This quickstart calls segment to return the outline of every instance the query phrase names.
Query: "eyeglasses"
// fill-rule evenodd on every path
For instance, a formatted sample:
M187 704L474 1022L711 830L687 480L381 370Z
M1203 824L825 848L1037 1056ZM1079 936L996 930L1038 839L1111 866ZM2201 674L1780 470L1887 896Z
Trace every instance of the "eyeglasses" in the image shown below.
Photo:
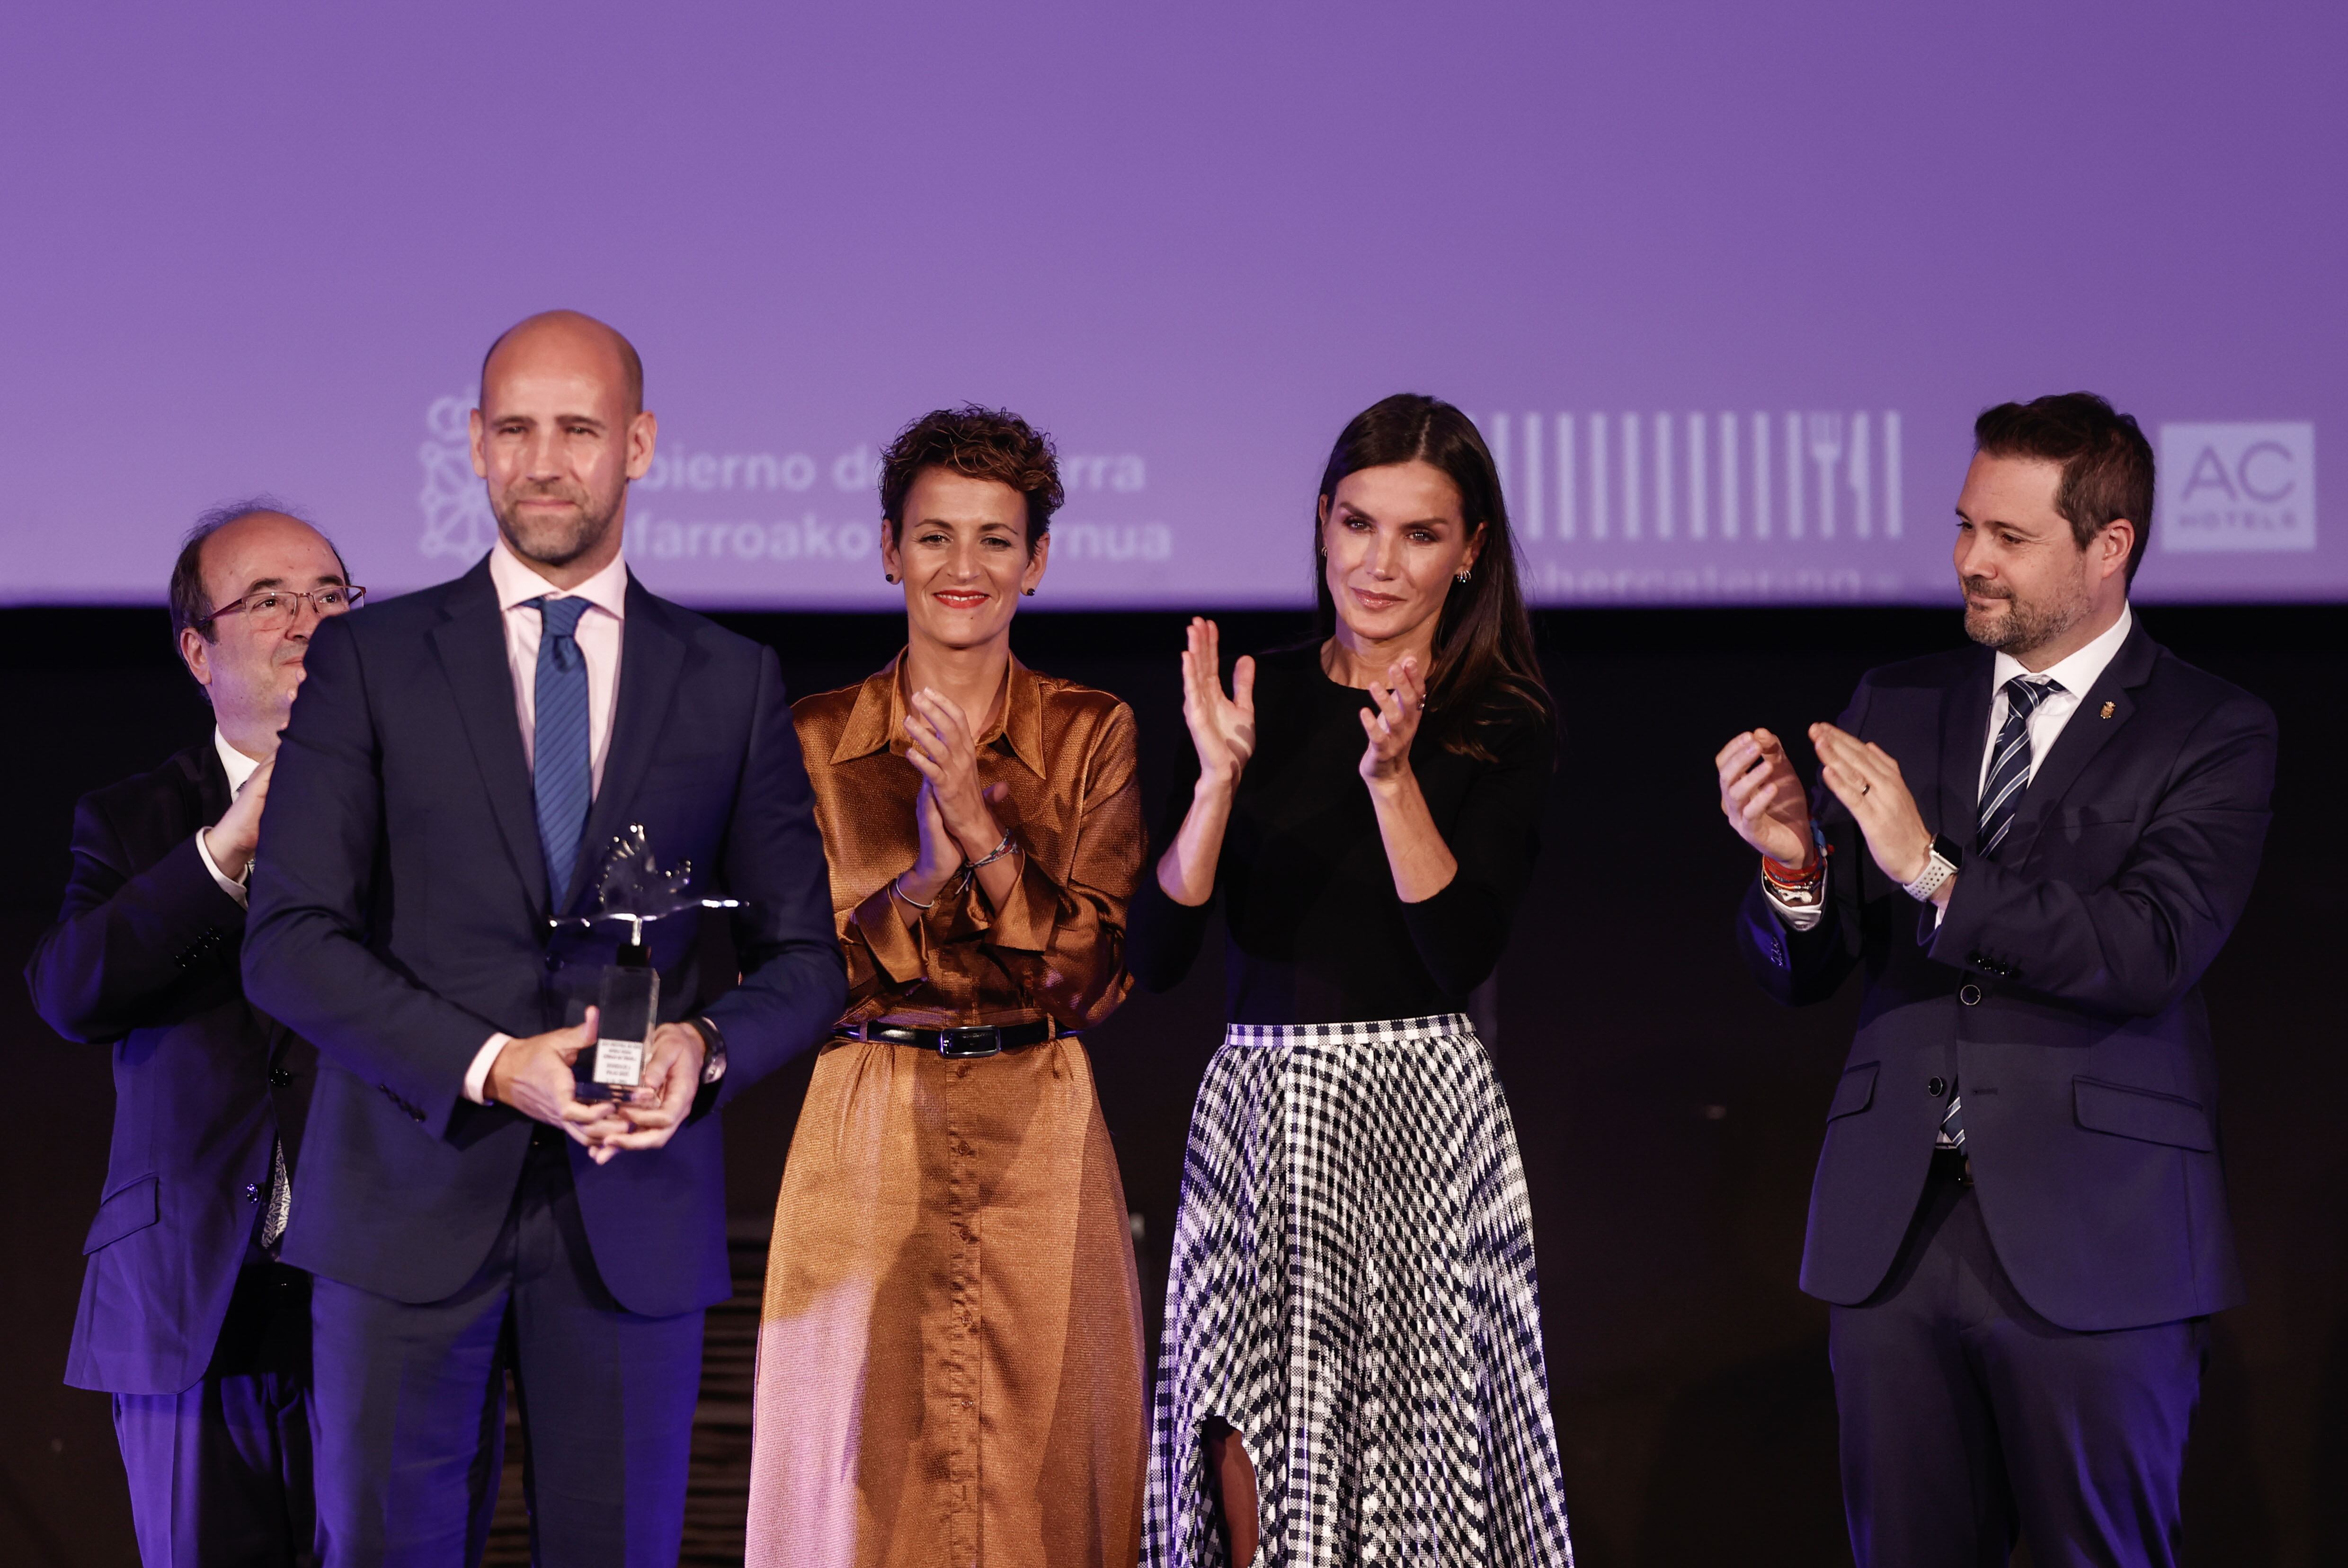
M295 619L300 603L306 601L319 618L343 614L362 604L367 590L355 585L326 587L309 592L277 589L262 590L228 603L191 624L201 629L222 616L242 613L249 617L249 624L257 634L282 631Z

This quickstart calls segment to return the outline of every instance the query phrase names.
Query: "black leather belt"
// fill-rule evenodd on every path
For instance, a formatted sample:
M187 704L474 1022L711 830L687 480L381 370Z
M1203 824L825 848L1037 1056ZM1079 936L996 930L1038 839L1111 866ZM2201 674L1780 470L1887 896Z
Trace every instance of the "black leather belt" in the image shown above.
M951 1059L982 1058L1049 1041L1057 1036L1056 1025L1048 1020L1004 1026L964 1026L942 1028L922 1028L879 1023L862 1023L846 1026L841 1032L847 1037L934 1049L942 1057Z

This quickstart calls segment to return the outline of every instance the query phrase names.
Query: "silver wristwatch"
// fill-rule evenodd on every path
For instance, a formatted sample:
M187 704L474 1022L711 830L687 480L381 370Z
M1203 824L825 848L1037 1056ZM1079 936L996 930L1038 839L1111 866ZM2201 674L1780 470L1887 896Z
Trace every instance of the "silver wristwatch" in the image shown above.
M1943 835L1935 835L1930 845L1926 867L1914 881L1903 884L1903 892L1919 902L1929 902L1941 886L1959 871L1962 861L1962 850Z

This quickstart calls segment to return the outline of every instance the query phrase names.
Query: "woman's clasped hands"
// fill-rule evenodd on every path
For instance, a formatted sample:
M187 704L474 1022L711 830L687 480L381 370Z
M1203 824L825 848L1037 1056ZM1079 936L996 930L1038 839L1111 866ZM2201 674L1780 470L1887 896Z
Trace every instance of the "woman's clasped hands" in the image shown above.
M922 777L914 805L919 841L915 862L895 883L901 897L920 908L927 905L967 865L987 859L1001 846L1005 836L994 810L1008 792L1004 784L983 785L979 778L974 732L958 703L925 686L911 694L903 723L909 740L907 758Z

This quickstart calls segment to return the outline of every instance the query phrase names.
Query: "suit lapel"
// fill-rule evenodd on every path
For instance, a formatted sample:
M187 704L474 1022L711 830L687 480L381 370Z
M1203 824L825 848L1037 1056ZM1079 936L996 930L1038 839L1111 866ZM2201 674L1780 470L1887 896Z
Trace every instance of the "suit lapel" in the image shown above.
M2106 667L2080 701L2023 795L2006 844L2001 847L2002 864L2024 864L2043 823L2100 752L2125 726L2137 706L2132 691L2147 682L2159 652L2139 619ZM2110 718L2100 717L2106 702L2113 706Z
M629 573L619 684L614 704L613 728L600 786L592 804L582 841L583 850L559 908L571 911L602 862L603 848L621 831L654 755L685 661L685 642L670 624L664 605Z
M465 734L510 854L535 910L548 909L547 882L528 765L523 753L501 614L486 559L450 587L441 620L430 635L452 690Z
M1982 767L1988 740L1987 727L1992 700L1991 681L1995 657L1986 649L1976 649L1963 661L1964 674L1956 686L1942 692L1938 779L1938 815L1931 826L1958 844L1972 848L1976 832Z
M176 816L160 823L160 836L155 842L128 845L134 856L143 856L141 870L193 834L220 820L232 799L214 741L209 737L202 742L174 754L160 771L168 785Z
M202 828L217 822L232 802L232 791L229 789L225 767L221 760L216 743L209 738L201 746L182 753L189 785L188 804L196 815L196 827Z

